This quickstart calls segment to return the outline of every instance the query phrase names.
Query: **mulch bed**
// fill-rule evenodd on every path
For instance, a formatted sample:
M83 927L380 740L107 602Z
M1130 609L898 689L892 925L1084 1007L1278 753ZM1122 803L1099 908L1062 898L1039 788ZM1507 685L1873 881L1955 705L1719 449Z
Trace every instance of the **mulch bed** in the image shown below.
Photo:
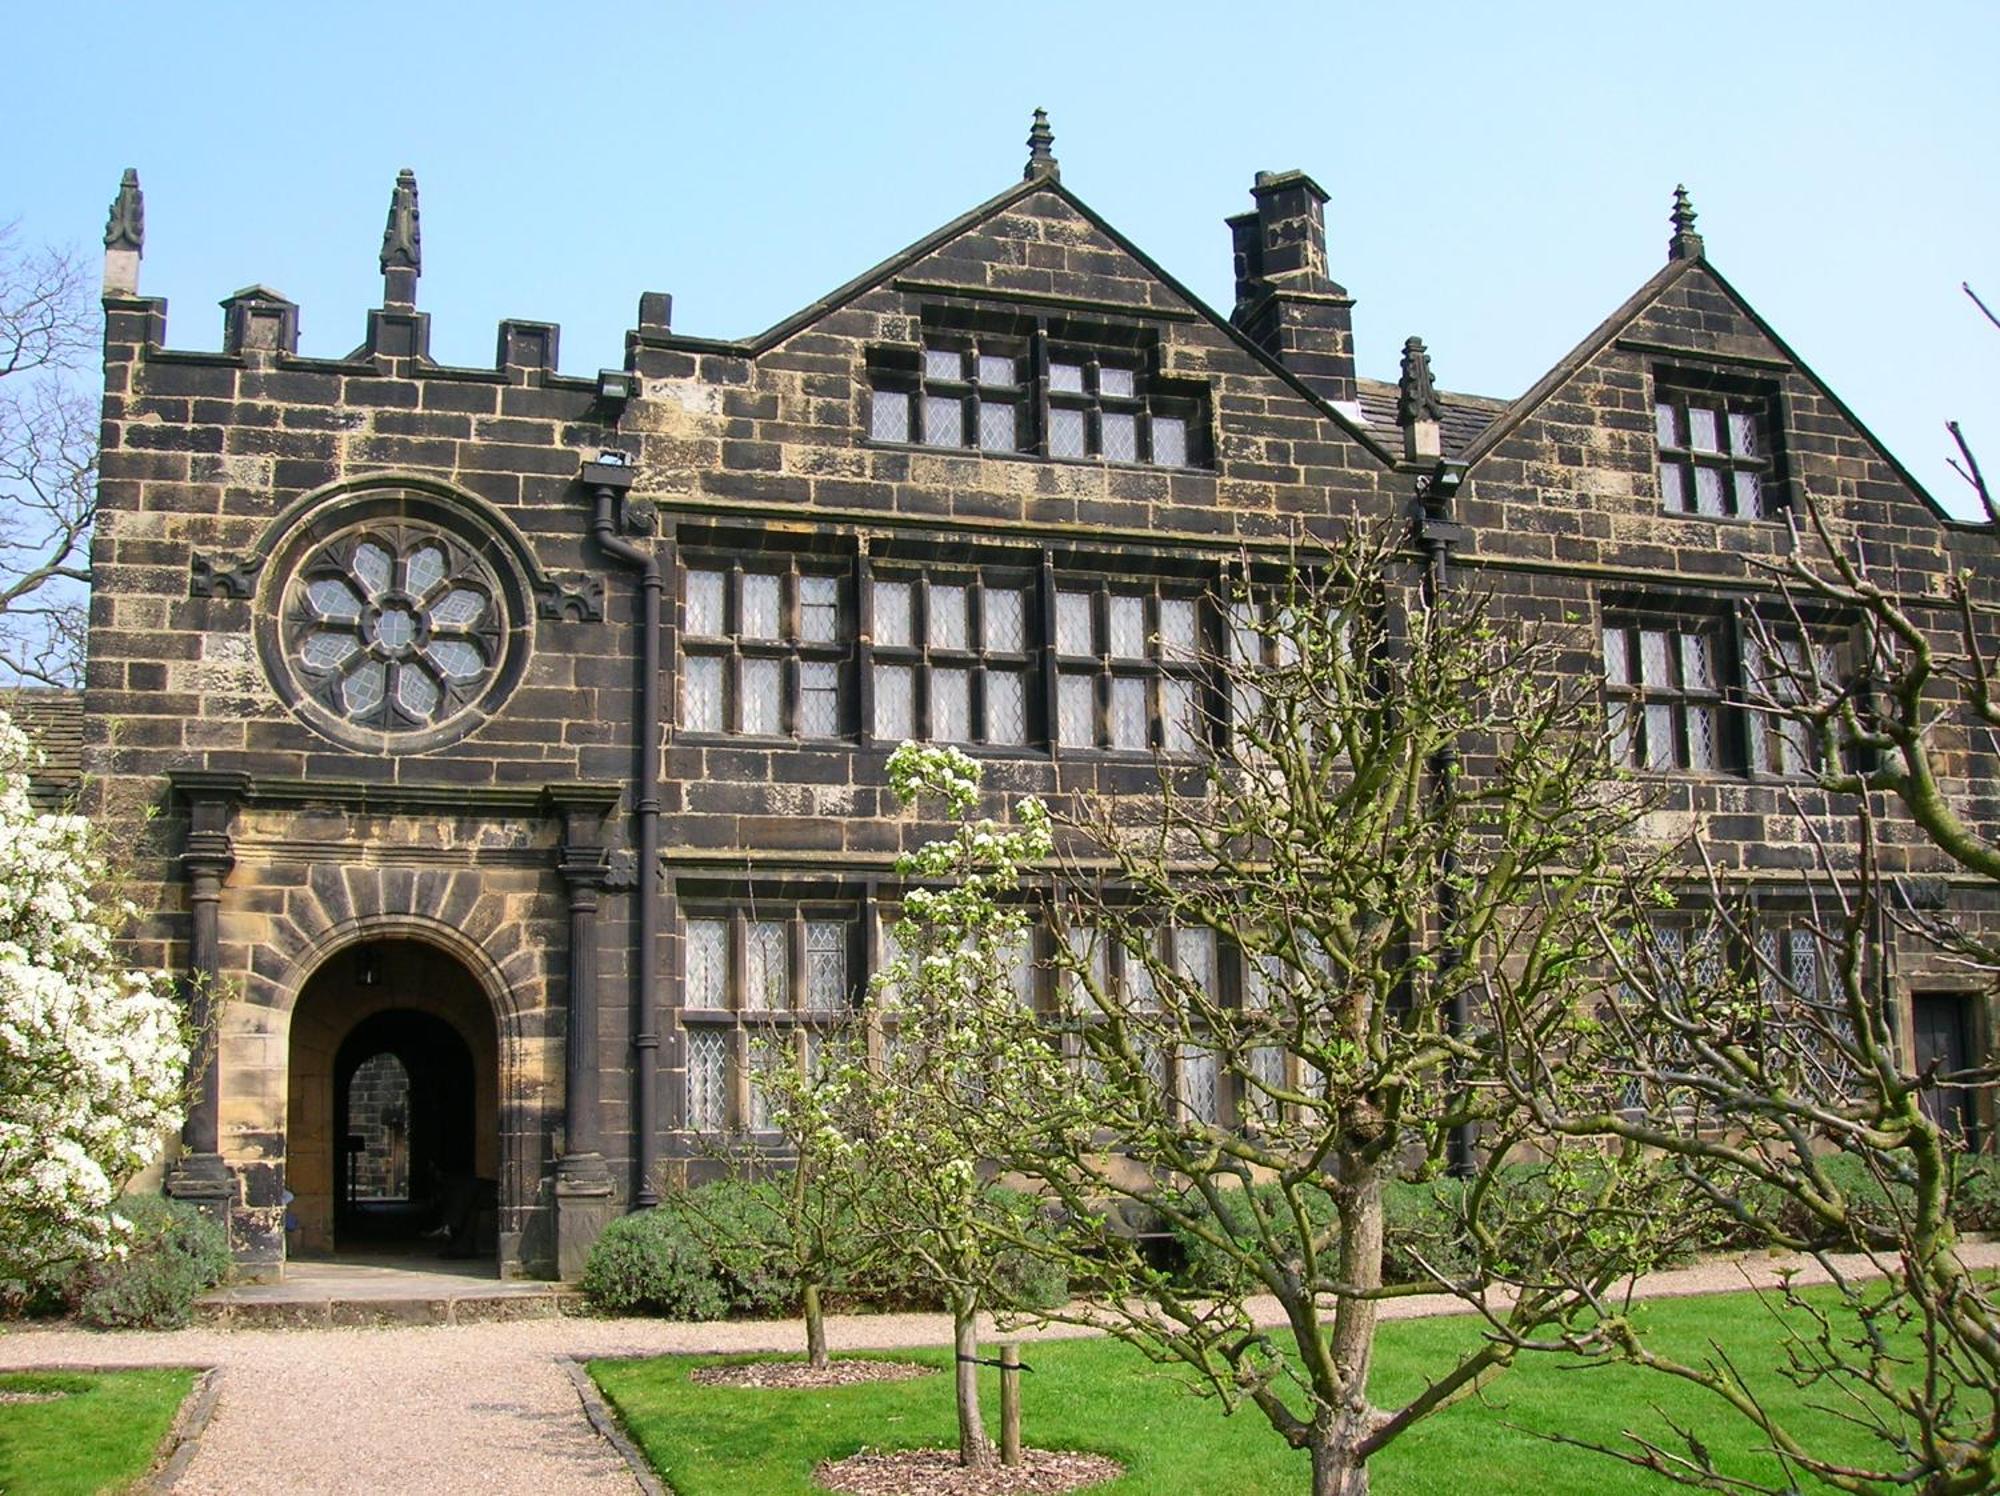
M799 1361L761 1362L701 1367L689 1372L689 1381L694 1385L796 1390L903 1381L936 1374L936 1368L918 1363L864 1359L838 1359L821 1369Z
M1124 1466L1108 1457L1078 1452L1024 1449L1020 1466L961 1467L953 1450L934 1449L885 1452L863 1451L842 1461L822 1463L814 1472L815 1481L827 1489L864 1496L1036 1496L1073 1491L1114 1479L1124 1473Z

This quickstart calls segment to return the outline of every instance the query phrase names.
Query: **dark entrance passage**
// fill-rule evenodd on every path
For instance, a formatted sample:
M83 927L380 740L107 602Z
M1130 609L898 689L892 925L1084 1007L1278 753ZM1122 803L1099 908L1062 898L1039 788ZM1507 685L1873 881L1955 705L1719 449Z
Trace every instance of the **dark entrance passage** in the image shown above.
M497 1036L488 1000L468 971L452 957L419 941L385 940L354 947L333 957L308 981L293 1012L290 1041L286 1181L294 1197L288 1214L287 1255L436 1258L447 1255L495 1261L497 1228L496 1187L499 1160Z
M1973 999L1954 993L1919 993L1913 998L1914 1058L1919 1075L1935 1064L1940 1075L1968 1070L1975 1050ZM1976 1151L1980 1145L1977 1114L1970 1091L1962 1087L1943 1086L1921 1093L1921 1101L1928 1115L1965 1141L1967 1148Z

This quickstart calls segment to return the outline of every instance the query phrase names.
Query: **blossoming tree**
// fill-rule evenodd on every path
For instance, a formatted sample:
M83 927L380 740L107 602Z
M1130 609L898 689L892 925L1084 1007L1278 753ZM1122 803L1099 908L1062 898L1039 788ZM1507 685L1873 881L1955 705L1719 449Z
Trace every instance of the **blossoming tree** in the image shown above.
M122 1185L156 1156L165 1137L180 1124L190 1046L178 1005L164 977L128 969L118 958L108 921L118 912L93 895L107 871L83 816L38 812L28 794L34 751L24 734L0 712L0 1277L28 1279L62 1263L113 1255L120 1249L119 1225L108 1211Z

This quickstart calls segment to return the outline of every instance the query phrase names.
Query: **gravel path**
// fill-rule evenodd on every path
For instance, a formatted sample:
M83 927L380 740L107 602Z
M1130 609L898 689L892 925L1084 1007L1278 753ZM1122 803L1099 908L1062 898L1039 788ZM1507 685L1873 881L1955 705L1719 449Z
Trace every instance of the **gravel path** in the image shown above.
M793 1322L679 1323L560 1318L438 1328L121 1332L30 1326L0 1334L0 1369L70 1365L208 1364L224 1368L219 1402L175 1496L240 1496L246 1492L349 1493L518 1493L522 1496L635 1492L638 1488L620 1459L590 1427L563 1364L565 1358L607 1355L799 1349L803 1331ZM1774 1285L1787 1260L1750 1257L1720 1259L1648 1278L1641 1289L1650 1298ZM949 1344L949 1320L933 1314L834 1318L827 1327L835 1350ZM1463 1311L1446 1296L1428 1295L1386 1302L1384 1317L1403 1318ZM1974 1243L1963 1248L1969 1266L2000 1268L2000 1243ZM1825 1275L1809 1261L1799 1273L1807 1282Z

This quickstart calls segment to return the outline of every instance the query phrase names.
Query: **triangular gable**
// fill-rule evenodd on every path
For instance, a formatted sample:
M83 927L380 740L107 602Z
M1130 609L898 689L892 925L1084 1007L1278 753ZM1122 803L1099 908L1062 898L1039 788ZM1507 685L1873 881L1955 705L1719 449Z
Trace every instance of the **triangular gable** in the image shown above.
M1396 464L1396 454L1367 427L1316 393L1311 387L1178 280L1058 180L1031 177L974 208L740 345L741 351L755 358L856 298L887 283L960 236L1036 194L1046 192L1064 204L1187 306L1196 317L1224 335L1317 411L1336 423L1351 439L1391 468ZM1135 305L1131 314L1143 317L1149 309Z

